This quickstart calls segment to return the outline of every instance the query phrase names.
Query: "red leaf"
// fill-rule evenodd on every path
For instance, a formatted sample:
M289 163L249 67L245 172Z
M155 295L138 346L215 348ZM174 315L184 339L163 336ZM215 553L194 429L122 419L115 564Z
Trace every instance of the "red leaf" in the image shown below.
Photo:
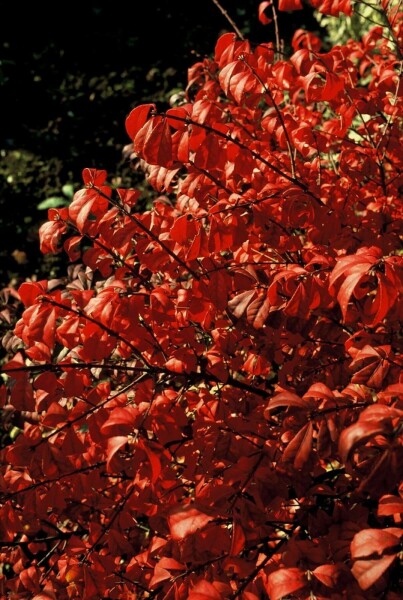
M166 569L157 564L154 569L154 572L148 584L149 589L152 590L156 588L161 582L166 581L166 580L171 578L171 573Z
M365 590L372 586L385 572L392 564L397 556L393 554L384 556L378 559L366 560L357 560L354 564L351 570L354 576L357 580L362 590Z
M306 586L308 582L305 575L305 572L298 568L294 567L293 568L281 569L269 574L266 587L270 600L280 600L284 597Z
M270 400L269 405L265 410L269 411L273 410L279 407L287 407L291 406L307 410L311 409L311 403L308 401L301 398L292 392L284 391L276 395Z
M166 368L173 372L178 373L190 373L195 371L197 367L197 359L194 353L191 349L187 348L178 348L172 352L171 357L167 360L165 364Z
M41 225L39 229L40 247L40 251L44 254L52 253L56 254L62 251L61 242L62 235L66 232L67 228L66 224L60 220L55 220L53 221L48 221Z
M181 540L201 529L205 527L214 517L208 515L200 511L193 505L189 505L185 506L180 506L173 509L168 517L168 523L171 535L174 540Z
M181 570L179 571L185 570L185 565L179 562L173 558L165 557L163 557L159 560L158 565L165 569L174 570Z
M245 543L246 539L242 526L237 521L233 521L231 542L231 546L229 554L231 556L235 556L241 553L245 547Z
M345 86L345 83L343 77L339 76L334 73L326 72L326 80L325 85L322 91L322 100L328 101L331 100L337 96L339 92L343 90Z
M148 457L151 469L151 484L155 484L159 477L161 473L161 463L159 458L157 454L153 452L147 443L140 439L138 442L138 447L142 449Z
M301 469L308 460L312 451L313 441L313 426L312 422L309 422L301 429L287 446L284 452L283 451L282 461L287 462L293 462L295 469Z
M174 107L167 110L166 113L168 124L174 129L185 129L186 125L186 121L189 117L191 113L190 108L189 110L189 105L185 106Z
M374 405L368 407L362 412L358 421L342 431L339 441L339 452L344 462L348 460L350 455L354 448L360 444L364 444L369 439L377 435L387 435L391 433L392 429L392 419L396 417L398 418L403 414L400 410L391 408L383 405Z
M371 437L384 433L385 429L383 425L375 422L357 422L346 429L342 432L339 441L339 451L343 462L347 462L350 455L353 450L357 445L365 443Z
M216 44L215 49L214 60L219 64L223 54L228 52L228 49L234 46L236 41L236 35L231 32L221 35Z
M200 227L198 223L193 219L191 214L186 214L177 218L174 223L170 230L170 237L178 243L183 244L190 241L194 239Z
M138 132L134 140L134 150L148 163L152 165L157 165L169 168L172 164L172 138L167 119L160 117L156 117L147 122Z
M368 324L372 326L381 322L391 309L399 294L399 289L394 277L389 277L389 278L381 273L377 273L378 283L378 288L376 296L369 308L368 315Z
M138 106L133 109L127 117L125 123L126 131L130 139L133 140L136 136L140 129L141 129L148 119L150 112L156 110L155 104L152 103L148 104L143 104Z
M268 294L266 293L261 293L254 299L248 305L246 309L247 317L248 322L256 329L261 329L264 325L269 315L271 306Z
M339 17L340 12L345 14L351 17L352 9L350 0L311 0L314 7L324 14L336 17Z
M22 283L18 290L19 297L25 306L28 307L35 303L38 296L42 296L47 292L48 286L48 281L39 281L37 282L26 282Z
M336 587L340 574L340 566L332 564L328 564L326 565L322 565L313 570L312 573L318 580L326 586L330 588Z
M238 60L232 62L225 65L220 72L219 77L220 84L226 95L232 95L237 103L241 104L243 101L246 93L252 91L257 84L256 79L244 63Z
M223 600L222 595L218 591L211 583L206 580L202 580L197 583L190 591L188 597L187 595L187 600Z
M268 1L261 2L258 7L258 17L260 22L264 25L266 25L270 23L273 19L269 17L265 14L265 10L270 6L272 6L272 0L268 0Z
M353 559L371 557L374 555L382 555L386 549L394 548L399 546L400 538L403 534L403 530L399 530L398 528L390 528L389 530L371 529L366 529L359 532L355 535L351 543L351 555ZM399 535L396 535L391 531L395 532Z
M68 209L68 213L71 220L77 227L80 233L86 233L89 229L93 221L90 220L90 215L97 217L102 215L107 211L109 204L108 200L96 190L91 188L89 189L85 188L75 193L73 200ZM106 194L109 192L109 188L102 188L102 194Z
M81 255L80 246L82 240L82 236L74 236L69 238L64 242L63 247L68 256L70 261L74 262L79 259Z
M85 168L82 172L83 181L86 187L94 187L92 186L101 187L105 183L107 176L107 171L103 170L99 170L91 168Z
M369 345L365 345L362 349L358 351L350 365L350 369L354 374L351 380L352 383L360 383L365 384L369 387L377 388L381 388L384 380L390 368L391 349L390 345L379 346L374 348Z
M255 290L249 290L239 294L233 298L228 302L228 308L232 313L235 317L240 318L244 313L252 300L256 295Z
M299 10L303 8L301 1L302 0L279 0L278 7L279 11L288 11Z
M37 591L40 586L40 572L38 566L31 566L26 569L22 570L19 576L22 583L25 588L30 591L33 592Z
M398 497L393 495L384 495L379 501L377 514L380 516L390 516L394 515L403 514L403 498Z
M101 432L105 435L111 436L116 435L127 435L132 432L135 427L140 414L138 408L135 406L128 406L126 407L118 407L112 410L108 418L101 427Z
M117 452L123 448L126 444L128 440L128 436L116 436L108 439L107 450L106 454L107 460L106 466L108 472L114 472L113 460Z

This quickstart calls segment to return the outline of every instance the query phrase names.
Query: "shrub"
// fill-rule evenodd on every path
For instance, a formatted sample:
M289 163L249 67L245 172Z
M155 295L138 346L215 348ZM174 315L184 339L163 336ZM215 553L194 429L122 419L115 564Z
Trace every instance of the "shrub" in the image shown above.
M153 103L136 106L125 120L132 152L156 193L151 209L139 212L140 192L111 186L103 169L84 168L84 184L67 207L49 209L48 221L39 229L43 253L66 252L71 263L66 279L23 283L18 292L26 308L13 333L21 346L5 367L10 385L2 405L17 432L2 453L1 504L2 590L10 598L64 598L257 599L308 598L398 599L401 527L402 395L400 377L401 253L400 249L402 162L400 141L402 108L401 62L402 18L396 3L384 1L377 7L387 25L373 27L360 41L350 40L323 53L319 37L299 29L292 39L293 54L287 58L273 42L256 45L227 32L218 39L213 56L190 67L185 97L162 113ZM348 0L311 2L326 14L352 13ZM275 16L268 1L258 7L263 23ZM299 0L279 0L279 10L299 9Z

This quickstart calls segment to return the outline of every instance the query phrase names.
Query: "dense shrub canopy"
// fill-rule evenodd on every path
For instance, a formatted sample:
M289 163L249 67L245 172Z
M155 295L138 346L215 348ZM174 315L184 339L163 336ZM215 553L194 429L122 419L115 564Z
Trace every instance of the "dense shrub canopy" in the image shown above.
M384 1L378 6L380 21L361 39L323 50L320 37L301 29L294 34L290 57L274 42L255 45L228 32L216 41L214 55L190 67L185 95L162 110L152 103L137 105L125 120L132 158L156 192L152 208L139 213L140 191L112 186L105 171L86 167L83 172L84 185L67 208L51 209L40 233L42 253L66 252L70 262L66 278L23 283L18 291L25 308L9 343L19 347L5 368L10 384L2 402L14 424L13 442L2 451L1 503L2 593L11 598L119 598L280 600L286 598L398 600L402 503L402 403L400 333L402 264L400 243L402 170L401 133L402 101L401 66L402 16L396 3ZM352 12L348 0L311 2L325 13ZM258 13L263 22L273 18L270 2L262 2ZM279 0L279 10L299 9L299 0Z

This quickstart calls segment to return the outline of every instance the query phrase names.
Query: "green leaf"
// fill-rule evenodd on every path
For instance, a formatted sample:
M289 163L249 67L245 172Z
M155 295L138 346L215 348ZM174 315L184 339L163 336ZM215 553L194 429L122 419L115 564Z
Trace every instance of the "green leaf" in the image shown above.
M47 209L60 207L67 206L69 205L69 201L67 199L60 196L54 196L48 198L37 205L37 209L39 210L43 210Z
M74 188L73 184L69 183L68 183L62 186L62 192L68 199L72 199L74 194Z

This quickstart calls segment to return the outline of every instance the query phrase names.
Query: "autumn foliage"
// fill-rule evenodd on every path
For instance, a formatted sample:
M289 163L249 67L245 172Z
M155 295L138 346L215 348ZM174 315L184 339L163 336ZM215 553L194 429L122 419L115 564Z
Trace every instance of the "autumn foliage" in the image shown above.
M250 600L312 599L399 600L403 532L401 334L402 299L401 194L403 184L401 48L403 29L397 1L378 4L381 21L361 39L324 51L318 36L301 29L293 35L291 56L285 56L273 42L254 45L227 32L216 43L214 56L191 66L184 101L161 112L152 104L138 106L127 116L126 127L133 151L156 195L151 210L138 211L139 191L113 187L103 170L83 169L84 184L68 208L52 209L39 233L43 253L66 252L71 263L65 280L25 281L18 290L25 309L13 332L21 346L4 368L9 385L1 400L19 433L2 452L0 526L1 598L47 600L79 599ZM352 13L349 1L311 0L314 6L329 14ZM260 21L270 23L272 4L264 1L259 9ZM300 9L299 0L279 0L279 10Z

